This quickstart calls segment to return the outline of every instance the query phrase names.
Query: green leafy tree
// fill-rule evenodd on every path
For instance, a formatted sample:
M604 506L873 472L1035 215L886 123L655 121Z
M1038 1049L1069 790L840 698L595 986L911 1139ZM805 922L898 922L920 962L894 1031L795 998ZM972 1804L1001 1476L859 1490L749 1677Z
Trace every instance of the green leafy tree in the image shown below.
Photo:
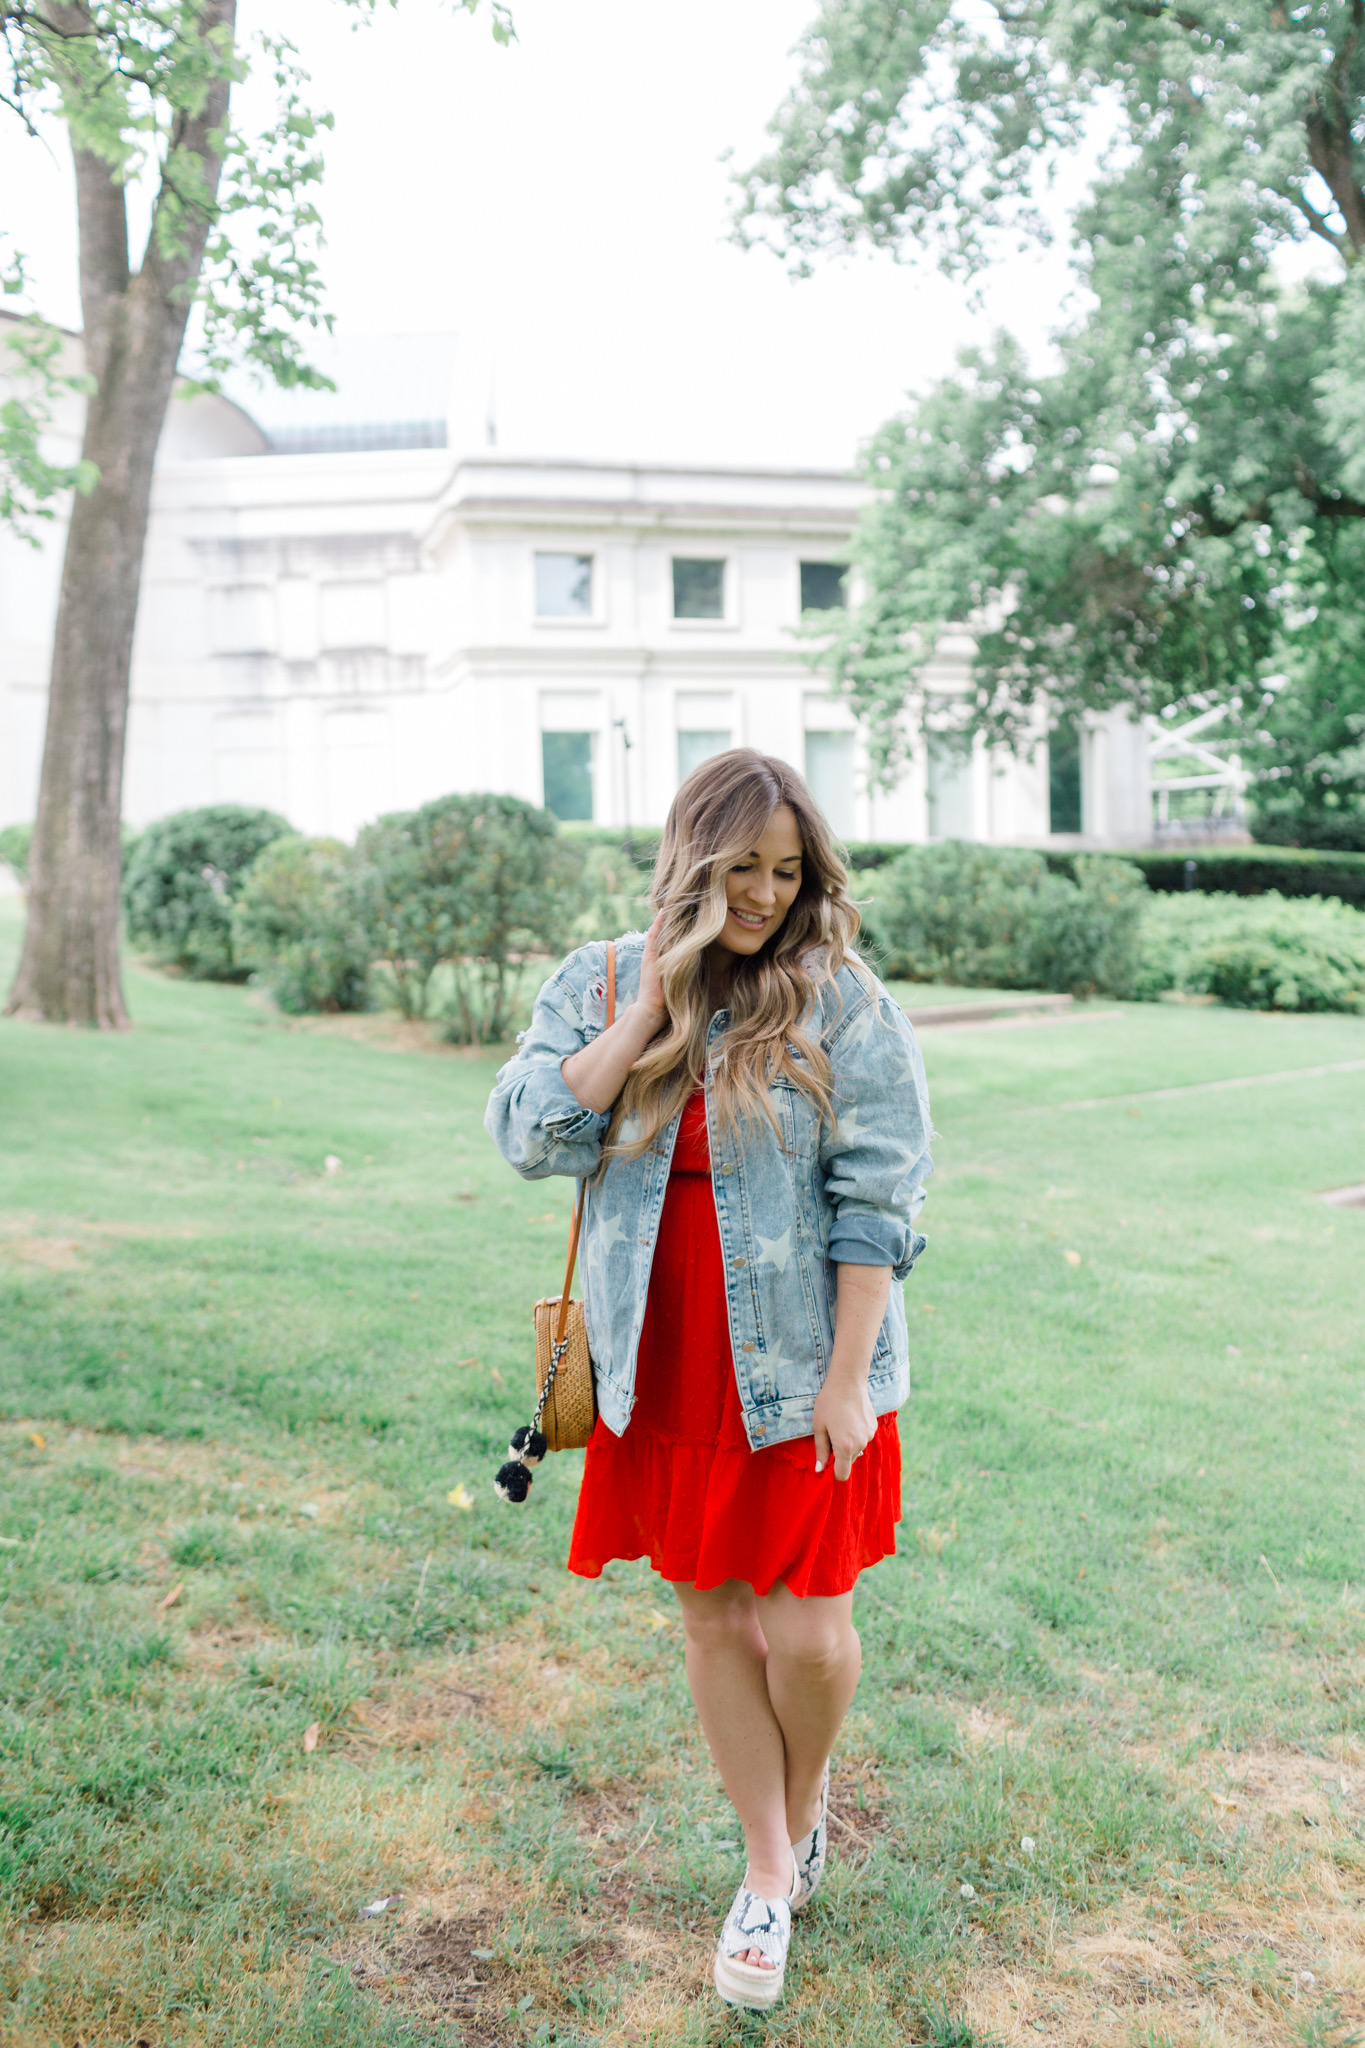
M1308 808L1347 810L1363 800L1357 749L1314 755L1318 740L1353 739L1365 697L1358 639L1342 627L1341 610L1365 562L1365 10L1360 0L1253 1L1234 19L1214 6L1153 1L1101 10L1082 0L1036 0L966 13L941 0L828 0L805 42L802 77L773 124L774 147L746 177L738 232L808 267L818 254L871 241L906 255L930 249L953 275L970 276L1020 233L1044 233L1034 201L1048 170L1082 142L1091 109L1117 120L1117 136L1075 224L1076 260L1090 310L1058 339L1060 369L1035 377L1019 345L1003 334L881 432L867 458L879 494L858 542L864 600L839 621L822 657L868 727L881 778L897 775L909 741L905 708L946 624L970 619L977 633L972 692L960 707L966 723L1016 743L1036 728L1037 709L1233 705L1253 753L1284 769L1286 732L1307 720L1318 780ZM1275 259L1293 243L1314 243L1336 274L1287 290Z
M317 260L318 131L330 120L308 110L296 53L284 37L268 33L248 53L236 35L235 0L0 0L0 64L8 73L0 99L35 137L48 121L65 125L74 160L88 401L79 469L67 475L42 463L37 436L60 375L49 337L30 329L26 378L0 418L0 509L23 521L67 482L75 483L55 630L42 779L32 853L26 943L8 1009L38 1019L120 1028L127 1022L118 969L119 822L130 663L154 460L192 310L199 309L203 383L237 360L285 384L322 382L303 353L307 332L325 321ZM277 91L276 119L263 133L249 137L232 128L231 98L253 55L271 69ZM130 246L128 193L140 184L150 196L150 230L139 262ZM494 0L494 33L506 39L511 24ZM376 0L349 0L365 14Z
M87 392L88 379L64 366L65 340L59 329L29 313L20 315L28 294L22 257L15 255L0 276L0 298L10 300L8 329L0 339L0 375L10 394L0 402L0 524L36 545L35 524L55 517L52 501L62 490L91 488L97 478L89 464L56 465L43 454L42 436L52 422L54 407L64 391Z

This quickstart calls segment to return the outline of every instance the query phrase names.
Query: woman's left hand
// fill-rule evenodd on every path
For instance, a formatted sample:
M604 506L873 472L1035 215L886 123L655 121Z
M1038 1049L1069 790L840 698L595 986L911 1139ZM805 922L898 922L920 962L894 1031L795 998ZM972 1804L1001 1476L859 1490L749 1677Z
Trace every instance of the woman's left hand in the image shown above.
M877 1420L870 1401L865 1380L837 1378L832 1371L816 1399L814 1411L814 1432L817 1473L833 1457L835 1479L845 1481L849 1478L853 1463L876 1434Z

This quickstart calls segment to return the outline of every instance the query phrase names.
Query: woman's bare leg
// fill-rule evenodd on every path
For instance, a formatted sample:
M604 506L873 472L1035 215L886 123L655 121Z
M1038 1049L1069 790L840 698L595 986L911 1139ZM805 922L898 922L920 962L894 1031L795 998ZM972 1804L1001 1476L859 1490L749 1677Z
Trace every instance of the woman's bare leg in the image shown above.
M797 1598L780 1583L761 1600L745 1582L733 1581L704 1593L687 1584L674 1585L683 1611L688 1681L707 1742L745 1833L751 1889L767 1898L785 1895L791 1884L790 1843L809 1831L818 1820L823 1769L855 1691L861 1664L860 1642L852 1625L852 1593L830 1598ZM753 1950L741 1959L762 1964L763 1958Z
M852 1623L853 1592L833 1597L796 1597L780 1581L766 1597L755 1601L759 1622L767 1647L765 1678L768 1698L782 1732L785 1760L786 1818L790 1840L797 1840L818 1821L823 1770L855 1692L861 1668L861 1645Z
M769 1899L788 1895L792 1885L793 1865L787 1821L785 1738L768 1693L765 1670L768 1653L752 1588L744 1582L730 1581L718 1588L700 1592L688 1584L674 1584L683 1612L687 1676L703 1731L725 1788L743 1827L748 1855L747 1885L758 1895ZM766 1960L756 1951L748 1951L739 1959L761 1966Z

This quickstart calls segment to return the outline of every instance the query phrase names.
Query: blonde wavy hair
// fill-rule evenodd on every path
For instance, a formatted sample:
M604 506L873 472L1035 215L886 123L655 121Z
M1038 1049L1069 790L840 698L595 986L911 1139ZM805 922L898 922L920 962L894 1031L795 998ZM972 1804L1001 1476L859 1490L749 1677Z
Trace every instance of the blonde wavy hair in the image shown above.
M804 779L784 761L740 747L708 759L683 782L669 811L651 890L652 907L663 916L658 941L659 970L670 1023L630 1070L609 1126L603 1157L637 1157L679 1111L702 1078L710 1019L708 950L725 927L728 871L751 852L776 807L787 805L797 820L803 853L801 887L783 922L754 956L736 956L729 998L730 1025L720 1042L712 1083L719 1120L733 1133L763 1114L778 1128L768 1089L783 1076L832 1121L832 1073L822 1045L806 1028L818 990L846 964L867 973L851 946L861 921L829 828Z

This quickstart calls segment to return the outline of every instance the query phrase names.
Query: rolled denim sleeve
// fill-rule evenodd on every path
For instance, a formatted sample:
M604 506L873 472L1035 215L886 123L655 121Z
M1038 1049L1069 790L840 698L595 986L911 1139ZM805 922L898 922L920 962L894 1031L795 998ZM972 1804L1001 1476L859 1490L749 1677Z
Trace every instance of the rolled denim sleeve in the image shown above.
M926 1243L913 1226L925 1198L924 1184L934 1167L929 1149L932 1130L926 1078L918 1041L902 1010L878 984L875 997L865 997L825 1039L833 1071L836 1122L823 1130L820 1156L834 1217L827 1251L831 1262L891 1266L896 1281L904 1280Z
M601 944L580 948L542 988L535 1003L531 1025L521 1037L516 1055L499 1071L485 1114L485 1127L503 1156L523 1178L533 1180L557 1175L587 1177L596 1171L609 1118L582 1105L562 1077L561 1062L582 1048L595 1033L584 1020L592 991L605 975L606 949Z

